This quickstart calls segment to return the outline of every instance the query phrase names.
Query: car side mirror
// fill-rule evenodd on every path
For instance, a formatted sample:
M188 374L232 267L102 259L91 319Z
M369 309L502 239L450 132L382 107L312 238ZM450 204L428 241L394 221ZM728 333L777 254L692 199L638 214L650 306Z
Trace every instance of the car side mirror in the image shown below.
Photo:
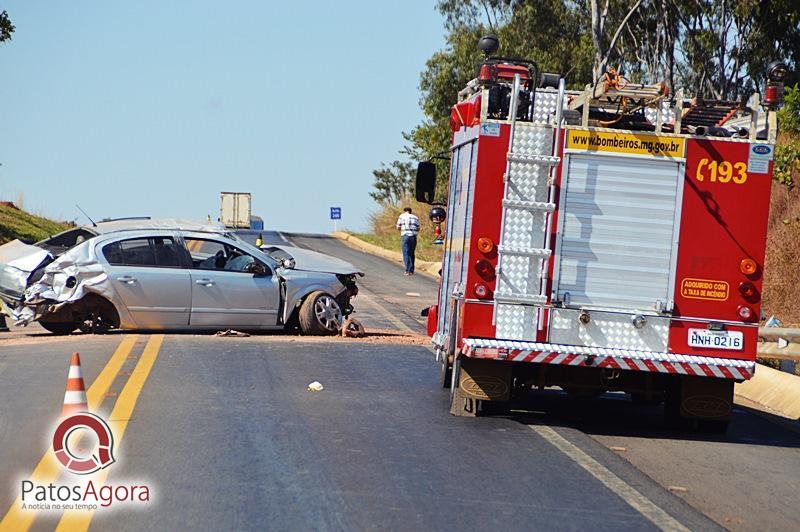
M429 204L434 202L436 183L436 167L434 163L429 161L423 161L418 164L415 182L415 196L417 201Z
M257 262L249 263L245 268L245 272L254 274L254 276L259 277L267 276L267 271L266 267L262 264Z

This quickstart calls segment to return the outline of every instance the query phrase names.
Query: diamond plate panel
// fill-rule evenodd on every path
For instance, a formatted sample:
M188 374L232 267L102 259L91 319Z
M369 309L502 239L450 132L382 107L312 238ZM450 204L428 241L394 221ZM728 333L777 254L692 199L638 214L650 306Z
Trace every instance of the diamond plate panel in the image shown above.
M496 337L511 340L524 340L535 341L536 337L536 325L537 312L536 307L516 305L498 304L496 315Z
M567 309L554 309L551 314L550 335L550 342L561 344L646 351L666 352L668 347L669 318L647 316L647 324L641 329L636 329L631 322L631 315L599 312L590 312L590 321L587 325L580 324L578 318L580 311Z
M511 151L518 154L525 155L552 155L553 128L547 125L522 122L516 122L514 141Z
M542 164L523 163L513 162L510 169L511 182L509 184L507 199L544 202L548 200L548 194L547 181L549 173L549 166Z
M504 234L500 244L512 248L541 248L543 244L545 232L545 215L544 211L531 211L520 209L506 209Z
M673 121L675 117L674 113L669 101L664 101L661 103L662 121L663 124L667 124ZM657 119L657 113L656 109L650 107L644 108L644 114L646 119L653 124L655 124Z
M513 208L504 208L504 227L500 244L507 247L521 249L544 247L546 229L546 212ZM540 290L540 258L523 256L506 255L502 253L501 270L498 280L497 293L511 295L538 295ZM551 165L527 162L512 162L509 168L508 185L506 199L533 202L546 202L548 198L548 181ZM532 306L498 304L496 318L498 336L511 339L534 339L537 328L537 308ZM539 155L552 156L553 142L553 127L544 124L517 123L511 153L527 156ZM556 92L552 99L545 91L541 99L537 93L536 108L543 109L542 113L555 111Z
M542 259L536 257L504 255L502 266L502 270L499 274L496 293L509 295L516 294L523 294L530 295L539 294L540 289L541 267Z
M558 94L557 89L550 88L546 89L536 89L533 116L533 121L547 123L551 122L551 117L557 112Z

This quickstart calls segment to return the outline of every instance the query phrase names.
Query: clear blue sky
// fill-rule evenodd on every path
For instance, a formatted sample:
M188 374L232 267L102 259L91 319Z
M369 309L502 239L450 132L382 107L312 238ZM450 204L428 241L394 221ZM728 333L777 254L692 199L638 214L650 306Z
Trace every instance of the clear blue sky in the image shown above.
M194 217L218 216L220 190L253 192L254 213L262 215L268 227L292 231L330 231L328 206L342 206L344 227L364 230L368 213L376 209L369 195L373 167L396 158L402 143L401 132L420 122L418 80L427 58L444 44L442 21L433 0L311 2L226 1L0 1L17 28L12 41L0 46L0 199L16 200L23 193L26 209L62 219L78 218L77 202L94 217L138 215Z

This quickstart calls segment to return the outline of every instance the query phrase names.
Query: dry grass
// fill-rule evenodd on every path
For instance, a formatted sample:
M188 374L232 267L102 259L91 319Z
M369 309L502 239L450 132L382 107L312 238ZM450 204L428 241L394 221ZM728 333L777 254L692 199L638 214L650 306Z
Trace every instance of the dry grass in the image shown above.
M768 316L774 314L787 326L800 325L800 191L796 186L793 191L778 183L773 183L770 210L766 253L763 298L764 311Z

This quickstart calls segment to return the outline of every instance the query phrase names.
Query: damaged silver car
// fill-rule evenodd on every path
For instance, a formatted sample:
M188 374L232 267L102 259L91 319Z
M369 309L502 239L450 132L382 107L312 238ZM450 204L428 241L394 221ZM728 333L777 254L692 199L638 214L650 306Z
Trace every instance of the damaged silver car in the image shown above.
M364 274L347 262L316 252L289 246L270 246L261 250L242 240L218 224L175 220L136 219L103 222L90 226L75 228L33 245L16 240L0 247L0 310L20 325L36 321L54 334L68 334L78 329L87 332L104 332L110 329L176 330L195 329L288 329L316 335L337 333L348 315L354 311L350 301L358 292L355 279Z

